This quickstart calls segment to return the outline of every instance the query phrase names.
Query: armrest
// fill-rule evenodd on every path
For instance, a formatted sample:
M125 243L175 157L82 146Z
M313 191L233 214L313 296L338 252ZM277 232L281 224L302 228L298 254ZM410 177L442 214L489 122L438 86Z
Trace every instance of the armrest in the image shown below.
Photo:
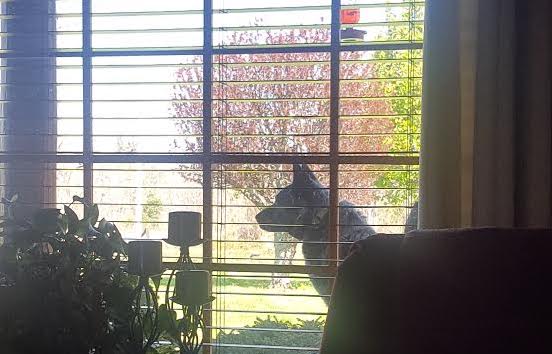
M394 353L396 344L395 335L397 329L396 322L397 277L399 253L403 237L395 235L386 235L378 234L353 244L349 255L340 266L335 280L320 352L324 354L372 353L377 354Z

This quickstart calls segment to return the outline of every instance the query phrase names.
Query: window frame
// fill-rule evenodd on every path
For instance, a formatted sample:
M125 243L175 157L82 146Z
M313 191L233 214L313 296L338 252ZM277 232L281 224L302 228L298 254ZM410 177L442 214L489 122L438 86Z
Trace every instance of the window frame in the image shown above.
M203 250L204 260L197 267L211 271L313 274L323 276L334 276L338 265L338 238L339 166L346 164L400 165L419 165L419 158L413 154L381 155L368 153L350 155L339 152L340 92L340 53L346 51L404 50L419 50L423 48L422 43L412 41L404 43L383 43L349 44L340 42L340 20L341 0L331 0L331 42L327 44L277 47L213 47L213 0L203 0L203 47L199 49L111 50L95 50L92 46L92 0L82 0L82 50L54 50L38 54L48 58L71 57L82 59L83 127L83 139L82 154L20 154L1 154L0 161L15 163L22 161L29 163L53 164L60 163L83 163L83 189L85 200L93 202L93 186L94 163L196 163L202 165L203 187ZM322 52L330 54L330 149L328 154L305 155L297 154L271 154L225 153L212 151L213 56L227 54L301 53ZM330 197L329 214L329 253L330 265L322 267L311 267L304 265L233 264L213 262L213 173L212 165L222 163L261 163L292 164L299 163L329 165L329 193ZM123 154L95 153L93 144L92 79L92 58L114 56L155 56L160 55L198 55L202 57L203 75L203 150L198 153L147 154L133 153ZM207 307L206 325L211 327L212 321L211 313ZM10 58L11 53L0 53L0 59ZM210 342L210 330L205 342Z

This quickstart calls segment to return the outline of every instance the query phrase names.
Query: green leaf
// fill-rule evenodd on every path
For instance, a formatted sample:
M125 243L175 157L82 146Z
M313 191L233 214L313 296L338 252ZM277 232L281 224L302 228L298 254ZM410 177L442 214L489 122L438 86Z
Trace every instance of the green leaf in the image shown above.
M64 212L68 219L68 232L71 233L76 233L79 225L79 219L76 213L69 207L65 205L64 208Z
M104 218L102 218L99 223L98 228L100 232L105 233L107 231L106 228L106 227L108 224L107 220Z
M62 235L67 235L68 225L66 218L63 217L57 222L58 230Z
M76 235L83 237L85 236L87 231L88 231L88 223L84 221L79 221L77 228L77 229L75 232Z
M122 248L122 253L126 255L128 251L128 243L123 239L122 235L119 230L115 224L110 224L113 225L113 228L111 232L112 233L112 237L114 237L119 240L120 240Z
M90 223L90 225L94 226L97 222L99 217L99 212L98 205L96 204L94 204L90 207L86 207L85 209L85 213L86 217L85 218L89 219Z
M124 253L124 248L122 242L123 241L113 237L111 237L106 239L106 243L109 247L109 252L111 257L112 256L114 252L120 253Z
M83 204L86 204L84 199L85 198L74 195L72 199L74 203L75 202L79 202Z

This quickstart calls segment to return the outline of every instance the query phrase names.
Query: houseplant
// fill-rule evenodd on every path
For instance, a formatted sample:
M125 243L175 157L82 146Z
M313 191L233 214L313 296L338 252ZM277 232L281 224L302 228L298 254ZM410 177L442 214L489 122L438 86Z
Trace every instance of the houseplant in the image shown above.
M0 242L0 352L7 354L55 354L123 353L128 352L129 340L129 298L136 279L121 270L121 261L126 249L126 244L116 226L104 219L98 220L99 213L98 206L86 204L82 198L74 197L72 203L61 209L39 209L29 218L19 218L13 210L17 200L16 196L10 199L3 199L5 215L1 223ZM79 218L73 208L75 204L82 204L83 217Z

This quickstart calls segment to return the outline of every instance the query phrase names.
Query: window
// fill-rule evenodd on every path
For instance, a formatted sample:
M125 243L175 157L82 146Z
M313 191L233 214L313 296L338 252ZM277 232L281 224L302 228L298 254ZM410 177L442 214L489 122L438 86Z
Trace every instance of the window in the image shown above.
M191 210L203 212L205 244L192 248L192 254L201 267L212 271L215 300L207 315L207 347L219 353L313 353L319 344L329 290L313 287L311 280L328 285L344 247L339 247L339 233L359 220L340 217L347 210L357 210L377 232L401 233L417 194L424 1L402 0L186 0L85 0L29 1L3 0L1 4L1 142L2 195L19 192L23 201L32 205L58 205L70 202L72 195L82 195L100 205L102 215L116 222L127 238L165 238L168 211ZM317 256L303 255L301 242L284 231L270 232L260 230L255 214L273 204L277 193L292 182L294 164L308 164L329 199L316 201L308 187L301 196L317 207L327 222L319 240L304 241L316 246ZM165 247L167 265L175 260L176 250Z

